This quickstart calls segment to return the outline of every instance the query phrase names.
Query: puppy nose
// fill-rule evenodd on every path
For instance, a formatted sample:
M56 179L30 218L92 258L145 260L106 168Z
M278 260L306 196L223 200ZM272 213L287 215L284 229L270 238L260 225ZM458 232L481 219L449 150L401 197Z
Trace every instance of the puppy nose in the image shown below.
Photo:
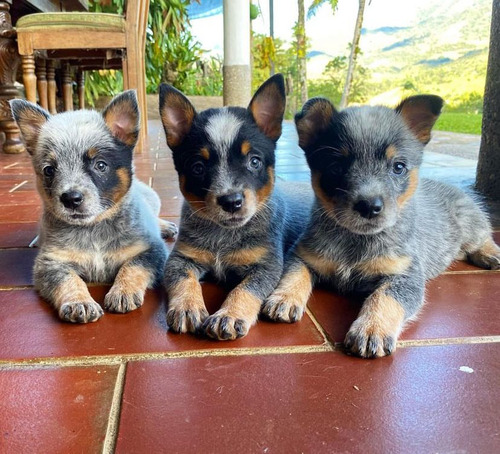
M74 209L81 205L82 201L83 203L83 198L84 198L82 193L78 191L70 191L62 194L60 198L61 201L66 208L70 208Z
M383 202L381 198L377 197L372 199L364 199L360 200L354 204L353 209L358 212L361 216L365 218L370 219L377 217L383 210L384 206Z
M241 209L243 205L243 193L234 193L232 194L224 195L217 198L217 201L224 211L231 213L235 213Z

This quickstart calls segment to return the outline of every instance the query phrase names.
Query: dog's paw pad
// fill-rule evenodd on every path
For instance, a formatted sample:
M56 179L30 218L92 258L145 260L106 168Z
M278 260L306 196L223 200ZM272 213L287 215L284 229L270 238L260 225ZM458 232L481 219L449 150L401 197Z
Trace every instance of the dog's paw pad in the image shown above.
M185 309L172 308L168 310L166 320L167 318L167 324L170 330L177 333L187 333L185 332L195 333L200 329L204 321L208 316L208 311L204 308L197 309L199 308L183 310Z
M100 305L92 301L87 302L69 302L62 304L59 310L59 316L62 320L73 323L88 323L97 321L104 313Z
M166 239L174 237L178 232L178 229L176 224L172 222L160 219L160 229L162 238Z
M104 302L104 307L107 311L111 312L122 313L126 313L137 309L142 306L144 297L143 293L124 293L111 289L106 296Z
M392 336L379 334L375 332L364 332L357 330L350 330L347 334L344 343L345 348L348 353L365 358L376 358L390 355L396 350L396 338Z
M280 322L293 323L299 321L302 317L306 307L294 298L279 294L275 294L270 296L262 305L261 312L264 316L274 321Z
M250 326L248 322L242 319L236 318L226 315L217 313L208 317L205 321L202 328L204 332L208 337L219 340L233 340L244 336L248 333Z

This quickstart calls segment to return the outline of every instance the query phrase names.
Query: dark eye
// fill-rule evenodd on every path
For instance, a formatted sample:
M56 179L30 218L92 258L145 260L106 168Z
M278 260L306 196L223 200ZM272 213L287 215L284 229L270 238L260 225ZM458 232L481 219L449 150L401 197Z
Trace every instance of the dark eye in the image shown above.
M47 166L43 168L43 172L46 177L52 178L54 175L56 170L55 167L51 166Z
M254 156L250 159L249 163L249 167L252 169L257 170L261 168L262 166L262 161L259 157L255 156Z
M393 165L393 173L400 175L404 174L406 171L406 165L402 162L395 162Z
M195 162L191 167L191 173L195 176L199 177L203 175L205 171L205 168L204 164L200 162Z
M97 170L101 172L105 172L106 171L108 166L106 162L102 161L97 161L94 167Z

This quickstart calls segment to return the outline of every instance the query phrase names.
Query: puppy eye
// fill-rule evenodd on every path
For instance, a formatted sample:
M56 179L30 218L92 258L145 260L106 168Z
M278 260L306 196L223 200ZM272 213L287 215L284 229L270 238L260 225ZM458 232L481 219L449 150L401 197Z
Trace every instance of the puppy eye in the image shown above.
M256 170L260 169L262 166L262 161L259 157L255 156L254 156L250 159L249 164L250 168Z
M106 171L108 166L106 162L102 161L97 161L94 167L97 170L101 172L105 172Z
M51 166L47 166L43 168L43 172L45 176L51 178L55 175L55 171L56 171L55 167Z
M195 176L199 177L203 175L205 171L205 168L204 164L200 162L195 162L191 167L191 173Z
M401 175L405 173L407 169L405 164L402 162L395 162L393 165L393 173L398 174L396 175Z

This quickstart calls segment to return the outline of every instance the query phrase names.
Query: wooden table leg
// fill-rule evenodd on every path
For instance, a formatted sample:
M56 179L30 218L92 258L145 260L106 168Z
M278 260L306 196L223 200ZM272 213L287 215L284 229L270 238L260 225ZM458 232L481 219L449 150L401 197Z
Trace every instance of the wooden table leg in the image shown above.
M15 30L13 29L10 14L10 5L5 1L0 0L0 129L5 135L6 139L3 145L3 151L10 154L25 152L25 147L21 139L19 129L12 117L9 102L9 100L20 96L14 84L15 79L20 60L15 39Z

